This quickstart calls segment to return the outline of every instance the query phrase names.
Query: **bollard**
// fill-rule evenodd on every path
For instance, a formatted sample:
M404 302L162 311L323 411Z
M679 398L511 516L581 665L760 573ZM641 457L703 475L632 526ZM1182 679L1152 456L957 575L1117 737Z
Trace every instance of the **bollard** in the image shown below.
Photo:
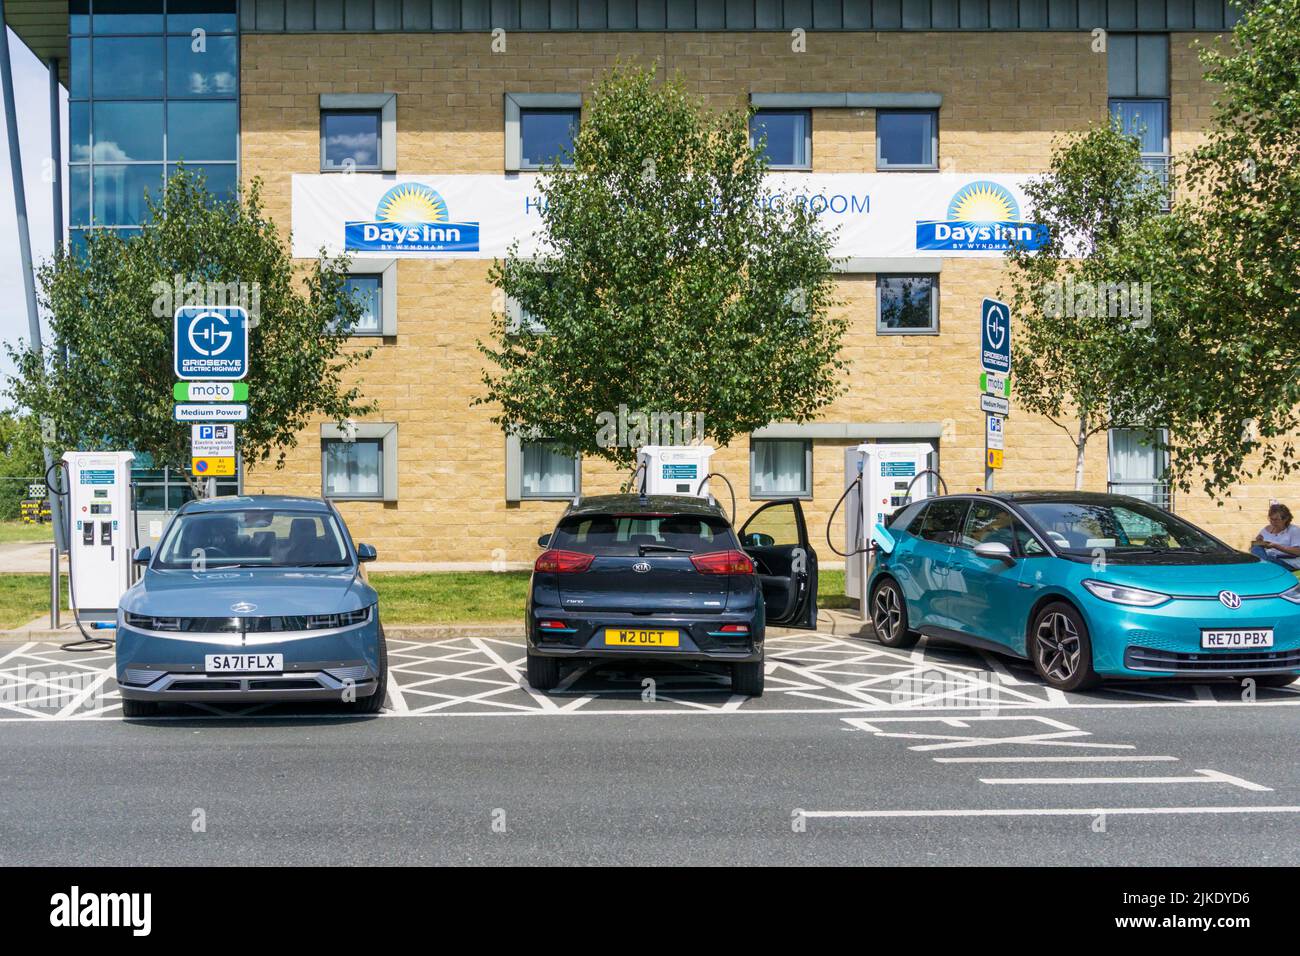
M50 591L51 600L50 613L50 625L52 630L57 630L60 626L60 575L59 552L57 545L50 548L50 576L51 580Z

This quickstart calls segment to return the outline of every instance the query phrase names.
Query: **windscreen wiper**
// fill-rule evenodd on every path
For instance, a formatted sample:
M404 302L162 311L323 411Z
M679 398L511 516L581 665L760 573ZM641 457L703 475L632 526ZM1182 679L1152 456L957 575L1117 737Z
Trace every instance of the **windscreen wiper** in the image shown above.
M648 544L643 544L638 546L638 554L644 556L646 553L651 551L663 553L683 553L690 554L694 552L689 549L681 548L666 545Z
M301 568L324 567L347 567L351 565L347 562L337 561L330 561L326 562L312 562L280 566L287 568Z

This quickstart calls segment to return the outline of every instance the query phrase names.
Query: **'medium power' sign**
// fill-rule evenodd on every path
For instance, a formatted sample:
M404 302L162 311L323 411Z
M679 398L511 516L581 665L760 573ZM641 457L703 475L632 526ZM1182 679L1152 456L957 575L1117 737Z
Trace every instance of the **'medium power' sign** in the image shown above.
M450 221L447 204L438 192L425 184L408 182L391 187L381 198L377 206L374 221L346 221L344 246L347 251L372 252L475 252L479 250L479 223Z

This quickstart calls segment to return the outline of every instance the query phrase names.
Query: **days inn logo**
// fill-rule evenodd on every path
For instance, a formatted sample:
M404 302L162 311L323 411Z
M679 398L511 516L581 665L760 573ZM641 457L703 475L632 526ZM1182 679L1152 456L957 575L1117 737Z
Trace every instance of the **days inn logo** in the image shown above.
M345 223L344 250L363 252L475 252L479 250L479 222L452 222L447 203L437 191L421 183L402 183L391 188L379 199L374 221L349 221Z
M949 205L947 219L939 221L917 221L916 226L916 245L918 250L951 251L1005 251L1016 245L1031 249L1040 248L1047 240L1047 228L1041 224L1021 222L1018 202L1009 190L1000 184L988 181L976 181L963 186L953 197Z

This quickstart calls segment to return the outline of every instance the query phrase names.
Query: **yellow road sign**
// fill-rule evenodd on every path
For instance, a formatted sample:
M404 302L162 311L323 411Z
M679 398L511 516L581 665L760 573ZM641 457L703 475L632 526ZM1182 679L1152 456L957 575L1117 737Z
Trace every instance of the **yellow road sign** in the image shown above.
M201 477L227 477L236 475L236 459L232 457L193 457L192 462L192 470L195 475Z
M1001 469L1003 466L1003 450L997 449L987 449L987 467L991 469Z

